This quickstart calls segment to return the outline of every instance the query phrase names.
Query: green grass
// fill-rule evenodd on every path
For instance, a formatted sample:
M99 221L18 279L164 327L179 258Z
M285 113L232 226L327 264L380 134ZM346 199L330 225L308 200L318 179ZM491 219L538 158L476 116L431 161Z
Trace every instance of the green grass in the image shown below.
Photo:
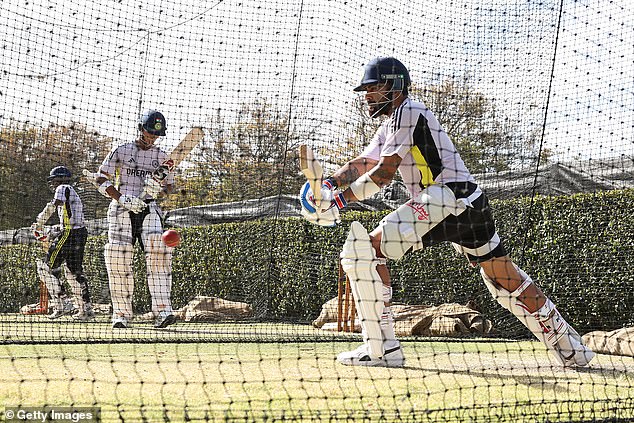
M270 342L276 332L282 330L285 338L295 333L305 337L319 332L302 325L241 325L215 325L217 333L267 334L258 342L213 342L181 343L149 343L141 338L138 343L0 344L0 405L11 406L100 406L104 421L212 420L265 421L299 420L350 421L437 421L441 420L488 421L544 421L634 418L634 359L599 354L588 369L574 370L560 368L538 342L434 341L411 340L403 343L408 361L404 369L345 367L334 361L337 353L356 347L358 343L335 339L324 342ZM40 323L46 328L63 332L65 326L85 330L92 325ZM93 323L93 329L114 336L106 323ZM174 328L189 334L196 325L178 324ZM147 325L137 325L136 333L156 333ZM207 332L214 325L201 325ZM9 331L4 323L0 333ZM323 340L332 335L320 333ZM44 333L41 328L31 333Z

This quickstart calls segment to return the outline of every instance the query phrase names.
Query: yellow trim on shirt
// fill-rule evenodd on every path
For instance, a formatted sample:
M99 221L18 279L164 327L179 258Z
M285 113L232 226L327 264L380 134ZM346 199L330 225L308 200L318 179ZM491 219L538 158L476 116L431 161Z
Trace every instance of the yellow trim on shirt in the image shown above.
M414 159L415 164L421 174L421 185L425 187L435 184L434 178L430 168L427 163L418 146L413 146L410 151Z

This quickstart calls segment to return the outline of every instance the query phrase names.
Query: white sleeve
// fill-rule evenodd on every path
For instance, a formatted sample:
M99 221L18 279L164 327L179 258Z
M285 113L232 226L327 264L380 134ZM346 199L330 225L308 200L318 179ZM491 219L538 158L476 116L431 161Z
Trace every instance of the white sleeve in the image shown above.
M416 125L412 120L413 112L407 103L401 106L395 113L390 120L386 122L385 129L386 127L385 142L381 154L383 156L391 156L397 153L402 159L409 153L413 146L413 135Z
M119 147L114 147L101 164L99 168L99 173L105 174L114 175L116 171L117 165L119 161L119 155L118 157Z
M382 124L378 129L367 147L364 149L360 155L362 157L368 158L376 161L380 161L381 151L383 146L385 142L385 128Z

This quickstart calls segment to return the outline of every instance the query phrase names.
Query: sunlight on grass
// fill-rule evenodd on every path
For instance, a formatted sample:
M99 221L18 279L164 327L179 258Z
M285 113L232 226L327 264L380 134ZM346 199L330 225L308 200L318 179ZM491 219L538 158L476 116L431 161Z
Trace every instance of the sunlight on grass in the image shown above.
M404 347L408 358L407 367L400 369L349 367L339 365L334 359L337 353L356 346L345 342L330 343L256 343L0 345L0 402L6 405L96 405L102 407L104 421L154 416L158 418L164 411L176 418L205 419L211 416L309 416L313 415L358 416L413 416L418 419L449 417L459 419L492 416L502 420L522 415L564 415L569 420L607 415L610 409L605 405L615 401L631 402L634 397L634 374L629 371L634 363L629 357L598 356L590 368L579 371L559 368L540 344L533 342L405 342ZM634 417L631 407L622 414Z

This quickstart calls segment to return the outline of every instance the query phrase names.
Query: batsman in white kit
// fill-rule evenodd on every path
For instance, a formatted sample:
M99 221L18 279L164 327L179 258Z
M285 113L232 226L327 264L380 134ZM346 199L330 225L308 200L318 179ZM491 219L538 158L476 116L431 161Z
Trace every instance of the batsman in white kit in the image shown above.
M386 259L401 259L406 253L442 242L451 242L455 249L466 257L474 267L478 266L484 283L495 299L518 318L547 348L561 365L568 367L587 366L595 354L584 344L580 336L563 318L553 303L523 270L511 261L496 230L488 200L466 167L458 152L432 112L423 103L409 98L410 77L407 68L393 56L372 59L365 67L361 83L353 90L364 92L371 118L386 117L369 144L360 155L347 163L323 181L316 199L307 181L300 193L303 214L310 222L325 226L333 226L339 222L339 211L352 201L360 201L377 193L390 183L398 170L411 195L411 199L385 217L370 234L359 222L353 222L341 253L341 265L349 278L364 337L364 344L355 350L339 354L337 360L344 365L402 367L406 359L400 343L396 338L391 307L392 290Z
M173 248L165 246L161 238L163 230L163 213L156 201L159 196L169 194L173 188L174 177L172 173L167 174L160 183L152 176L167 159L167 154L154 144L158 137L166 135L166 120L163 114L155 110L149 110L143 116L139 124L139 136L136 141L117 146L109 154L99 168L97 174L91 174L100 194L113 199L108 210L108 242L105 246L104 251L113 310L112 321L113 328L127 328L133 316L133 307L132 302L134 285L133 268L133 245L138 241L145 254L147 269L147 280L152 302L152 311L155 316L155 327L164 328L176 322L171 303L172 265Z

